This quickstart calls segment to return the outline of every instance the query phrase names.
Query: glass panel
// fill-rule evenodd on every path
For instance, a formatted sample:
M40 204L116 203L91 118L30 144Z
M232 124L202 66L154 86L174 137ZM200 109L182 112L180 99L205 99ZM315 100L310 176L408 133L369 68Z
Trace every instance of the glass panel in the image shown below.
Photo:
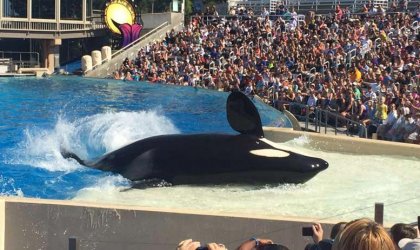
M6 17L12 17L27 18L27 0L4 0L3 5L3 16Z
M32 0L32 18L49 19L55 19L55 1L53 0Z
M82 20L82 0L61 0L61 14L60 18L63 20Z

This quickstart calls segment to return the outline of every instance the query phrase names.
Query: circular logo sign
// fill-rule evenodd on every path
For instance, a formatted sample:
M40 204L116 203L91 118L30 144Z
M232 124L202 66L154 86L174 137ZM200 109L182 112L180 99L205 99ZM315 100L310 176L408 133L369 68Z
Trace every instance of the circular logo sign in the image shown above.
M107 26L112 32L117 34L121 34L120 29L119 31L118 25L123 24L130 24L130 25L134 24L136 15L135 11L133 7L130 3L125 0L112 0L107 6L105 9L104 13L105 15L104 19Z

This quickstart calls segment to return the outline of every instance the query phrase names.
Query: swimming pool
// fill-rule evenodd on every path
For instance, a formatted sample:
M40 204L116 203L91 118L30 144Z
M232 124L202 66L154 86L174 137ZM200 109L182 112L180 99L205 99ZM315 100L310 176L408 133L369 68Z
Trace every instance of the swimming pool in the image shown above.
M420 190L417 183L420 178L420 162L414 158L397 158L347 155L323 152L308 148L306 137L285 144L310 154L314 154L330 162L330 168L303 185L249 186L181 186L122 191L129 186L128 181L118 176L86 168L62 158L59 151L61 145L71 148L84 158L94 158L135 140L159 134L211 132L236 133L228 126L225 115L225 104L227 93L184 87L71 77L55 77L46 79L18 78L0 79L0 153L0 194L5 195L59 199L70 199L165 208L184 208L194 210L234 213L238 212L253 215L281 215L319 218L348 219L372 215L374 209L363 209L375 202L385 202L386 221L397 221L410 222L415 220L420 202L417 196ZM265 125L278 126L292 126L282 114L263 104L258 104Z

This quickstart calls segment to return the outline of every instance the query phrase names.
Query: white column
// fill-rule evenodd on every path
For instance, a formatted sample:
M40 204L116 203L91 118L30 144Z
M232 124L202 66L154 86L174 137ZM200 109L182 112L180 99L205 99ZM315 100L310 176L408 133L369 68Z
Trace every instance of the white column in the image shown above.
M27 0L27 15L28 21L31 21L32 17L32 0Z
M61 12L61 0L55 0L55 13L57 26L57 30L60 30L60 26Z
M82 19L84 24L86 24L86 16L87 4L87 0L83 0L82 3Z
M0 20L3 16L3 10L4 0L0 0Z
M181 13L184 14L185 14L185 0L182 0Z

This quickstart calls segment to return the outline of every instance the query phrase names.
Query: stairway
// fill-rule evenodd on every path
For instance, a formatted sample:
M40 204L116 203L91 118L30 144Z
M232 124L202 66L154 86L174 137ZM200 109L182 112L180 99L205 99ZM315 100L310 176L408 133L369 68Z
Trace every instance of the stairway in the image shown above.
M172 30L178 31L183 28L183 14L179 13L172 13L172 18L171 22L165 22L157 26L149 32L141 37L140 40L114 53L110 61L104 62L100 65L96 66L93 70L86 72L85 73L84 77L107 78L112 77L114 72L118 70L125 58L134 59L140 49L150 43L156 40L163 40L166 34Z

